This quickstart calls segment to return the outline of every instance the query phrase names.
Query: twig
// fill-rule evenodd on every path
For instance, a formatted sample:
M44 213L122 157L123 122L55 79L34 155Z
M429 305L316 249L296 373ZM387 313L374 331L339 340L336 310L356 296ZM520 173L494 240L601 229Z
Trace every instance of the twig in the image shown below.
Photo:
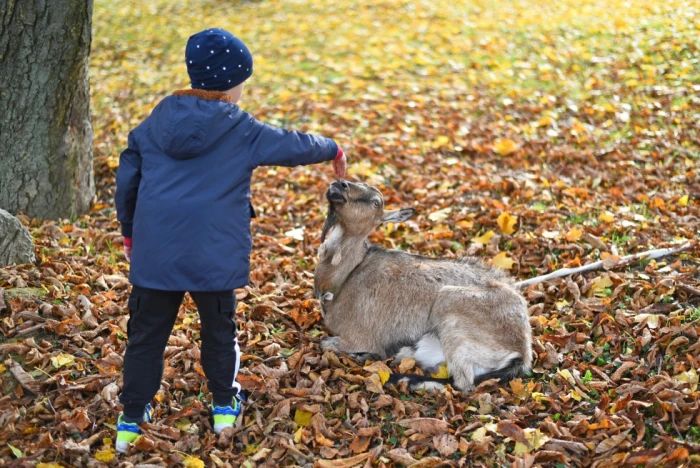
M689 294L693 295L698 296L700 297L700 290L693 287L689 285L682 283L678 282L680 283L677 283L677 287L682 290Z
M515 286L522 288L552 279L598 269L603 268L603 261L598 261L590 264L575 268L564 268L545 275L532 278L515 283ZM651 250L626 256L621 258L617 265L618 266L631 263L643 259L655 259L687 250L695 246L694 242L689 242L677 248L668 248Z

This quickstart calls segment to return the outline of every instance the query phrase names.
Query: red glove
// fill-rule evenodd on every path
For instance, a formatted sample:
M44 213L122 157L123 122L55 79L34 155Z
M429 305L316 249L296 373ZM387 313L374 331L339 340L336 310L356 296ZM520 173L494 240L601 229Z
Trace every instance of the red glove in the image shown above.
M127 238L125 237L123 241L123 250L126 260L130 262L131 258L132 248L133 243L132 242L132 238Z
M335 174L338 178L342 178L345 176L347 164L347 159L343 151L339 145L337 154L333 162L333 165Z

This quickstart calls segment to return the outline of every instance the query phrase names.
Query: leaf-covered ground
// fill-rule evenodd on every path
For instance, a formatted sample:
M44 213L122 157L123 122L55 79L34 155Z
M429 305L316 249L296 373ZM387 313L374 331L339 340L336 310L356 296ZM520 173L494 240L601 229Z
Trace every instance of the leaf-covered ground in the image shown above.
M386 1L171 1L96 0L91 65L98 198L89 216L54 223L25 219L37 242L37 265L0 269L0 466L130 466L140 464L200 466L556 466L687 466L700 462L700 408L698 386L700 314L700 257L696 249L667 259L616 266L619 256L695 239L699 226L700 90L699 53L700 5L692 0L612 2L601 0ZM127 317L128 273L112 201L118 156L129 132L163 96L187 84L182 50L189 35L206 27L225 27L243 38L255 56L256 68L241 105L265 122L335 137L351 160L350 177L381 187L389 206L415 206L419 212L412 222L378 229L371 239L387 247L439 257L478 256L504 267L520 279L604 259L607 269L536 285L525 291L530 307L536 359L532 375L501 386L486 383L471 395L449 390L428 396L380 386L387 369L383 363L362 363L319 351L318 342L325 333L311 287L325 205L322 196L332 177L331 166L257 170L252 197L257 210L250 288L238 291L240 335L244 356L241 380L251 397L240 427L219 439L212 434L198 346L199 322L191 300L184 304L166 354L166 369L154 422L134 454L115 456L113 442ZM400 368L416 373L408 360Z

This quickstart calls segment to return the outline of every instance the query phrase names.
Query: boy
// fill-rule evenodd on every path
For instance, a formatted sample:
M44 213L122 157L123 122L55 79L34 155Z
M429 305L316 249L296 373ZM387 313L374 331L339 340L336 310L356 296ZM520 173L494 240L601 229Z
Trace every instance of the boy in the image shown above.
M234 315L236 307L234 289L246 286L249 281L249 260L251 248L250 220L255 214L249 198L252 170L258 166L297 166L333 160L336 176L344 177L347 157L333 140L297 132L289 132L259 122L236 105L241 96L244 82L253 74L253 58L242 41L223 29L209 29L189 37L186 49L186 62L192 89L177 91L160 102L149 117L129 134L128 147L121 155L117 177L116 206L124 240L124 254L131 263L130 280L133 286L129 301L128 342L124 362L124 382L120 400L124 408L118 419L116 450L123 452L140 436L139 423L151 421L153 411L150 404L160 386L163 369L163 355L185 292L189 292L197 306L201 322L201 360L211 394L215 433L234 425L241 408L240 386L236 381L240 359Z

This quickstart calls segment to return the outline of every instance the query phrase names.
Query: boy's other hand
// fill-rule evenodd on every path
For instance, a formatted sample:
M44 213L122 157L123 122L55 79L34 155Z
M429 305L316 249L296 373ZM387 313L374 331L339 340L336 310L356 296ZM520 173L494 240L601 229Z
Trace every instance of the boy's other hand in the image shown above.
M338 152L333 162L333 166L335 174L338 178L342 178L345 176L347 165L347 159L345 154L342 149L343 148L338 147Z
M130 262L131 258L132 248L132 239L130 238L126 238L125 236L123 244L123 249L124 255L127 261Z

